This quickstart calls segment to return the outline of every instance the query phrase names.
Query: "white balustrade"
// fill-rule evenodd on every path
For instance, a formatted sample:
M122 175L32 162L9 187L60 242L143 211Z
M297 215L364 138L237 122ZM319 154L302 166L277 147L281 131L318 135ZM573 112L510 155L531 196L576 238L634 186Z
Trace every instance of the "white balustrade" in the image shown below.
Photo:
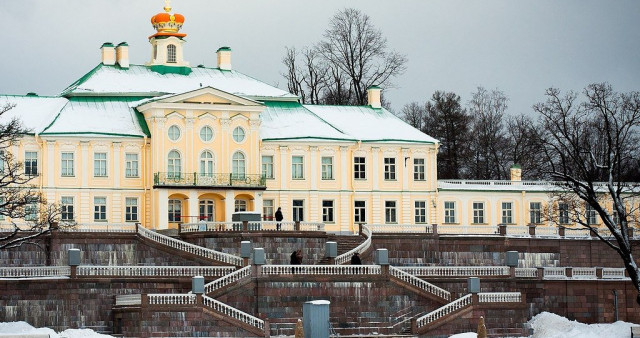
M535 231L536 237L558 237L559 235L558 228L554 226L536 226Z
M622 279L626 278L625 273L626 269L624 268L603 268L602 271L602 278L605 279Z
M590 229L584 228L565 228L565 238L591 238L591 234Z
M208 277L217 276L224 276L236 270L231 266L78 266L77 271L77 276L107 276L130 277L183 277L204 276Z
M203 301L204 305L210 308L219 313L237 320L262 330L264 330L264 321L256 317L241 311L207 296L203 296Z
M240 257L202 247L166 236L152 231L141 226L138 226L138 234L148 239L169 247L195 255L223 262L229 264L240 266L243 264L243 259Z
M197 223L185 223L180 226L180 231L183 233L197 232L220 231L233 231L234 222L199 222Z
M476 234L480 235L497 234L499 233L498 227L495 225L460 225L444 224L438 226L438 234L466 235Z
M572 270L572 278L575 279L597 279L596 271L596 267L590 268L592 267L573 267Z
M508 225L506 228L506 233L508 236L521 237L530 237L529 231L529 227L527 226L522 226Z
M300 231L324 231L324 223L312 222L300 222Z
M472 294L468 294L464 296L457 299L452 302L447 304L416 319L417 327L422 327L438 319L443 317L448 314L468 306L472 303Z
M149 305L195 305L197 301L196 294L148 294L148 301Z
M411 266L409 267L396 267L396 268L415 276L434 277L455 277L486 276L506 276L510 275L510 269L506 266Z
M381 274L381 267L378 265L263 265L260 272L264 275L299 274L314 275L377 275Z
M263 231L294 231L295 229L295 222L291 221L279 221L281 222L273 221L263 221L262 223L263 227ZM278 230L277 224L281 224Z
M0 278L19 278L42 277L65 277L70 276L71 272L69 266L38 266L36 267L0 267Z
M368 250L371 245L371 241L372 233L370 229L367 225L362 225L362 234L366 237L365 241L356 247L340 255L335 258L335 264L340 265L350 261L351 257L357 252L361 254Z
M141 294L134 294L130 295L116 295L116 300L115 305L118 306L124 306L141 305Z
M516 268L515 271L515 277L520 278L537 278L538 276L538 269L536 268Z
M247 266L230 273L205 285L205 293L210 293L225 286L251 276L251 266Z
M493 292L489 293L478 293L478 299L479 303L506 303L521 302L522 298L520 292Z
M403 271L392 266L389 266L389 271L391 275L421 289L426 292L430 293L446 300L451 300L451 293L437 286L427 282L410 274Z
M243 226L242 222L199 222L197 223L186 223L181 225L180 229L182 233L201 232L213 232L236 231L243 231ZM295 231L295 222L291 221L283 221L279 222L273 221L256 221L252 222L248 222L248 231ZM324 231L324 223L314 222L300 222L299 231ZM277 224L281 224L279 230Z
M432 225L428 224L367 224L373 233L433 233L433 229Z
M58 231L69 232L109 232L132 233L136 233L136 224L127 223L123 224L105 223L81 223L83 224L78 224L71 227L60 227Z
M543 275L545 279L565 279L567 278L566 273L566 268L564 267L545 267L544 270L544 275Z

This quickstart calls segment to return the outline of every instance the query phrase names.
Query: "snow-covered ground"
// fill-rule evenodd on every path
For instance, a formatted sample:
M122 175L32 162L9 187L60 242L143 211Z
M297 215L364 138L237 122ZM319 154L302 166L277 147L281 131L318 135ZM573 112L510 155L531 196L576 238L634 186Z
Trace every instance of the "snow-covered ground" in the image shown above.
M86 337L95 338L99 338L112 337L110 336L97 333L90 329L68 329L62 332L58 333L49 328L35 328L29 324L23 321L18 322L12 322L0 323L0 338L4 335L27 334L36 334L49 335L50 338L82 338Z
M533 334L530 338L599 338L603 337L620 338L626 338L631 337L630 327L640 325L621 321L610 324L586 324L571 320L549 312L542 312L531 319L529 323L533 329ZM463 333L450 336L450 338L476 338L476 333Z

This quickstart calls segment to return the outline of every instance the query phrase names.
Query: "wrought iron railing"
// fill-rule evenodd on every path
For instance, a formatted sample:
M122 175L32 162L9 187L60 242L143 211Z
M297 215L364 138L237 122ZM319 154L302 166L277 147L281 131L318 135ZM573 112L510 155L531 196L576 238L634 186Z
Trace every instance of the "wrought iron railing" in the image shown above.
M266 178L258 174L243 174L221 173L187 173L165 172L156 172L154 175L154 185L159 186L204 186L227 187L266 187Z

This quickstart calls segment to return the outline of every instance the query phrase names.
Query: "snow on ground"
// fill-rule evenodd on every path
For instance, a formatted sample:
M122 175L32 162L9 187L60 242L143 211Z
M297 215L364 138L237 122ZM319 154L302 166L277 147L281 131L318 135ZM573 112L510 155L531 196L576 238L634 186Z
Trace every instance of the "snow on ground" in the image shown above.
M0 323L0 338L4 335L27 334L36 334L49 335L50 338L103 338L110 337L112 336L97 333L90 329L68 329L62 332L58 333L49 328L35 328L29 324L23 321L18 322L10 322Z

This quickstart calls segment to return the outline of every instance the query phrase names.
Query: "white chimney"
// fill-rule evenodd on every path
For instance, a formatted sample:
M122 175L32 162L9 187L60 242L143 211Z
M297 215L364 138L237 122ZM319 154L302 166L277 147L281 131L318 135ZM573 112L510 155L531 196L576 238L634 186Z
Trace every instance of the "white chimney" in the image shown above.
M372 107L377 109L381 108L381 88L375 85L371 85L373 86L368 87L367 92L368 105Z
M521 181L521 174L522 170L520 166L521 165L515 164L510 167L510 180L513 181Z
M101 47L101 60L102 64L107 65L115 65L116 58L115 55L115 48L113 44L109 42L105 42Z
M229 47L220 47L217 51L217 58L218 68L221 70L230 70L232 69L231 60L231 48Z
M116 61L120 67L125 68L129 68L129 55L128 44L125 42L120 42L116 48Z

